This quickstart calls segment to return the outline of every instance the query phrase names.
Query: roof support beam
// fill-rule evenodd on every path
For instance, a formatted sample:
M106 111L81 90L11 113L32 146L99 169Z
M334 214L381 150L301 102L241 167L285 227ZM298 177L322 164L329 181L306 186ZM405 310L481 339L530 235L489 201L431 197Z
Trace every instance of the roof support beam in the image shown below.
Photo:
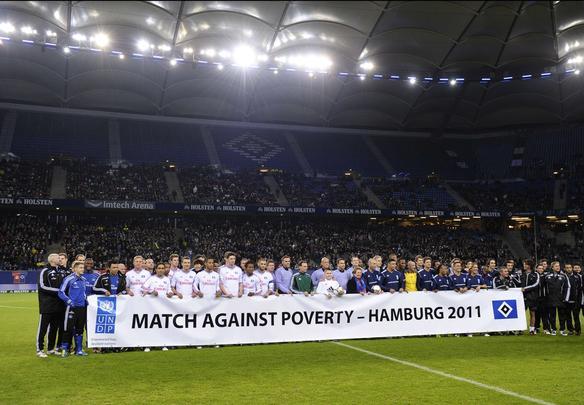
M497 70L502 56L511 34L520 14L523 7L524 1L521 1L516 12L514 17L510 25L504 41L501 47L499 52L495 63L493 69L491 69L491 75L495 74ZM485 99L489 89L492 86L490 81L483 89L483 93L479 102L475 116L473 120L473 127L476 127L477 122L480 115L480 110Z
M179 10L177 14L171 47L170 54L171 58L175 56L175 52L178 35L180 29L184 7L184 1L181 0ZM164 106L164 100L167 88L168 78L170 68L169 66L165 69L160 99L158 105L158 111L160 115Z
M69 61L70 55L65 55L65 67L64 76L63 101L65 108L68 104L69 94L68 95L69 67ZM67 1L67 11L66 30L67 40L70 40L71 29L72 13L73 1Z
M484 0L480 7L465 26L445 55L443 57L437 68L433 71L432 77L437 77L438 73L440 73L444 65L458 44L461 42L468 30L476 19L482 12L487 2ZM406 127L405 126L416 107L423 94L433 86L438 84L434 81L426 86L422 86L422 90L418 95L412 104L406 115L402 121L402 127ZM452 110L450 110L443 121L440 130L442 130L448 123L452 114ZM459 101L459 97L461 97L466 87L464 87L462 91L459 92L458 96L453 104L453 109L457 106Z
M274 33L270 42L269 46L267 50L267 54L270 55L273 49L274 44L278 36L282 29L282 25L290 5L292 1L287 1L284 8L279 20L275 28L274 29ZM245 109L245 115L242 119L247 120L251 112L252 105L256 95L259 79L259 77L256 77L251 93L248 94L247 99L247 105ZM261 75L261 72L258 71L257 76Z
M559 63L559 54L558 37L555 8L553 2L554 1L549 1L550 15L551 22L554 39L554 47L556 58L556 67ZM560 112L560 124L564 121L565 117L563 99L561 80L560 75L556 75L556 80L557 80L559 100Z
M384 7L380 11L378 16L375 22L372 26L355 60L359 63L360 57L366 48L376 29L383 16L389 7L391 1L387 1ZM338 102L341 96L348 81L353 79L345 77L340 87L332 101L329 109L326 115L325 119L328 124L330 121L330 117L335 106ZM335 81L339 79L335 77Z

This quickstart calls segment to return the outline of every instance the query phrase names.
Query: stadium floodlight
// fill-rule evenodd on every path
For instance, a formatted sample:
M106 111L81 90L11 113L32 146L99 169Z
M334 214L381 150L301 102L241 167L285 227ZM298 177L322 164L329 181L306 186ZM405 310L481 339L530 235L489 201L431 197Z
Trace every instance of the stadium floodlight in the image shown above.
M308 70L327 71L332 66L332 62L327 56L315 54L309 54L307 55L297 55L291 56L287 58L288 63L296 67L301 68Z
M150 48L150 44L146 40L142 39L138 41L136 45L139 51L143 52L149 49Z
M71 52L69 47L67 46L66 45L63 49L63 51L65 54L69 54Z
M48 29L45 33L46 37L53 38L57 37L57 33L53 31L49 30Z
M1 23L0 24L0 31L4 32L5 33L13 33L15 30L15 26L8 22L3 22Z
M193 54L193 52L194 52L192 47L187 47L183 49L183 54Z
M28 35L36 35L37 33L37 31L33 28L32 27L27 25L28 26L22 26L20 30L23 34Z
M167 52L171 50L171 47L169 45L165 44L162 44L158 46L158 49L164 52Z
M451 79L449 82L449 83L451 86L455 86L457 83L456 79Z
M76 33L72 35L72 39L77 42L83 42L87 40L86 36L84 34L78 33Z
M362 70L369 71L373 69L374 68L374 64L371 62L365 62L361 64L360 67Z
M212 48L208 48L210 49L202 49L200 52L201 55L204 55L212 58L216 55L216 51Z
M98 32L97 34L92 37L93 41L96 46L100 48L104 48L108 46L110 42L110 39L108 35L102 32Z
M413 77L408 77L409 83L413 85L417 82L417 78L412 76Z
M243 67L248 67L252 65L256 60L256 56L255 52L252 48L247 45L240 45L234 49L233 54L233 62L237 65Z

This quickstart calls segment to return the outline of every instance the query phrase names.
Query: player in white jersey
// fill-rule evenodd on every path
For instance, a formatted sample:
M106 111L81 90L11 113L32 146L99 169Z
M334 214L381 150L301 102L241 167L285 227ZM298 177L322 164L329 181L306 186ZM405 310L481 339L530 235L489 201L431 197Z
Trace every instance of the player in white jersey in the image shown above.
M166 274L171 280L175 273L179 271L179 262L180 258L178 254L172 254L169 258L169 262L170 266L169 266Z
M261 294L262 288L260 279L257 274L254 273L254 264L251 260L246 263L245 267L245 271L242 277L241 291L240 295L252 296Z
M171 290L169 278L165 274L165 268L164 263L159 263L156 267L156 274L150 277L142 286L142 295L163 296L172 297L173 294Z
M270 295L275 294L274 289L274 283L273 274L267 270L268 263L265 258L260 258L257 263L258 268L254 273L259 277L261 285L261 295L266 298Z
M205 263L205 269L196 274L193 286L193 297L210 298L217 298L221 296L220 281L220 277L218 273L214 271L214 258L207 257Z
M148 279L151 275L148 271L143 268L144 260L142 256L135 256L133 260L134 268L126 273L126 288L128 295L132 296L136 295L141 294L143 285Z
M171 287L172 291L177 297L181 299L185 296L190 297L193 292L193 286L195 279L196 273L190 269L190 259L187 257L183 257L182 266L182 270L176 272L171 280Z
M144 268L152 275L156 274L155 273L155 264L153 259L151 258L147 258L144 262Z
M324 279L320 281L317 287L316 292L318 294L325 294L329 299L334 295L341 295L339 289L340 285L333 277L333 273L331 269L326 269L324 275Z
M224 256L225 264L219 268L220 282L221 280L220 287L225 297L230 298L237 296L241 297L242 292L240 288L242 281L242 276L243 274L242 269L235 264L236 260L236 255L232 252L226 252Z

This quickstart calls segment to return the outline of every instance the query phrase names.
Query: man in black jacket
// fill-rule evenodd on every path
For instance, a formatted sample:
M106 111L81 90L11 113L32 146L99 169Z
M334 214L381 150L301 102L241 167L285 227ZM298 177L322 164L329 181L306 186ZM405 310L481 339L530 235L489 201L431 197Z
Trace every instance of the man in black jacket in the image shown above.
M122 294L126 294L126 281L125 276L119 272L119 268L117 263L109 263L108 269L106 273L98 277L93 287L94 294L102 294L107 296L114 295Z
M63 252L58 254L59 258L59 262L58 266L59 270L63 273L63 279L69 275L71 274L71 269L67 267L68 261L68 256L67 254Z
M568 336L565 330L567 318L565 310L565 305L570 293L570 286L569 281L566 275L560 272L560 263L554 260L551 264L552 272L545 277L545 281L547 288L547 302L549 313L551 332L552 335L556 335L556 315L559 315L560 334L564 336Z
M537 306L538 290L540 282L540 277L538 273L533 270L534 261L528 259L523 261L523 271L519 276L519 284L523 293L525 303L525 307L529 309L530 315L530 322L529 331L530 335L535 335L535 322L536 318L535 314Z
M581 334L581 325L579 317L581 296L582 296L582 279L580 275L573 272L572 265L566 264L564 268L570 287L567 301L565 304L565 315L567 318L567 328L570 335L574 334L579 335Z
M536 271L539 276L539 280L540 282L537 289L536 307L535 316L535 333L538 333L541 321L541 323L545 334L551 334L550 330L549 313L547 305L547 287L545 281L546 274L545 274L543 264L537 264Z
M58 292L63 279L63 273L59 268L59 254L50 254L48 257L48 266L41 271L39 275L38 286L39 311L40 315L38 328L36 349L38 357L43 358L47 357L44 351L44 339L48 329L48 341L47 348L49 354L55 354L55 347L57 332L62 329L64 321L65 305L62 300L58 297Z
M499 274L493 279L493 289L502 290L506 290L516 287L514 279L510 277L509 271L507 267L504 267L499 270Z

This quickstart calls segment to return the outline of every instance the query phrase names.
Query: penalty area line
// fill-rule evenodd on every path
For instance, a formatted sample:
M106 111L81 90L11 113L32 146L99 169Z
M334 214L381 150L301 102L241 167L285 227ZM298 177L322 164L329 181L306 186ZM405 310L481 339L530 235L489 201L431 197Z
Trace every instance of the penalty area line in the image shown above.
M553 403L507 390L499 387L483 383L473 380L467 378L461 377L445 372L425 366L419 364L374 352L347 344L340 342L330 342L334 344L386 360L406 366L418 369L430 373L458 381L474 385L478 387L496 392L513 397L521 399L526 401L543 405L553 405Z

